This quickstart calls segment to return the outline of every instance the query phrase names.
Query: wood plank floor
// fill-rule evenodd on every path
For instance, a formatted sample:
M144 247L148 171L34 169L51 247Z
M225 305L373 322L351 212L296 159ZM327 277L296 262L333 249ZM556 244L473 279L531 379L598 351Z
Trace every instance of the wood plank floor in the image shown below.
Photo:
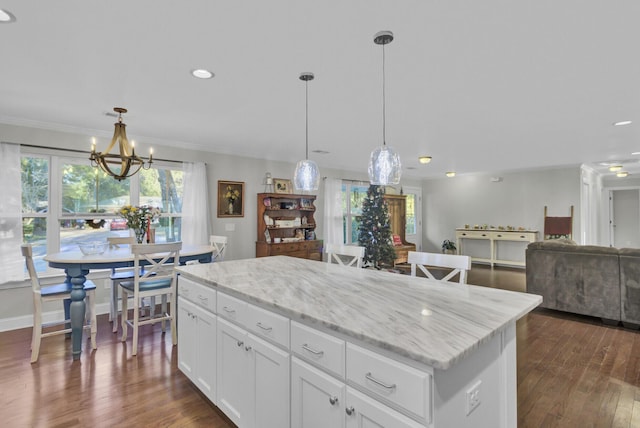
M170 335L162 335L158 326L145 326L142 330L138 357L130 357L130 344L124 344L112 333L106 316L99 316L98 351L84 351L80 361L71 362L70 341L58 336L43 340L39 362L33 365L29 363L30 328L0 333L0 427L103 427L122 426L195 427L230 428L235 426L201 395L177 368L177 349L171 346ZM604 325L595 319L539 309L522 318L517 325L518 379L518 424L519 428L540 427L640 427L640 336L638 332ZM524 270L474 266L469 276L469 283L520 291L525 290Z

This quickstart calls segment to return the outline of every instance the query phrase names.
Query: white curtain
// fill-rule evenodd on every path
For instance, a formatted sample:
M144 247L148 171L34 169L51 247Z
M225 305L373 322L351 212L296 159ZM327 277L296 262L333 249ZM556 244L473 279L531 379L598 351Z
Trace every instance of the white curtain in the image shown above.
M2 171L3 183L0 187L0 258L2 262L2 269L0 269L0 283L12 281L20 281L24 279L24 261L21 255L20 246L22 242L21 199L21 174L20 151L19 145L6 143L0 143L0 171Z
M206 166L204 163L184 163L184 189L182 213L182 240L184 244L201 245L205 245L209 243L209 198L207 181Z
M327 178L325 182L324 208L324 238L325 244L344 244L343 227L342 196L342 181L339 179Z

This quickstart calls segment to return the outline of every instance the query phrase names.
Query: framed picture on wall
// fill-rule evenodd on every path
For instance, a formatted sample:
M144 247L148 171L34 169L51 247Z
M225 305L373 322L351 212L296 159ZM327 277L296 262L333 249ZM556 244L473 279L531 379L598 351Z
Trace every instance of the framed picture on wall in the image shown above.
M244 182L224 181L218 180L218 200L217 217L244 217Z
M275 193L290 194L292 193L292 187L291 180L287 179L283 179L275 178L273 180L274 189Z

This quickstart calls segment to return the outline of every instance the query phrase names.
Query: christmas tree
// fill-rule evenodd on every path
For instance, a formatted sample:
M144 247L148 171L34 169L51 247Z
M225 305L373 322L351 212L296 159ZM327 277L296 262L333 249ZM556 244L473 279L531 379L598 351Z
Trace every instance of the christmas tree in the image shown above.
M383 188L378 185L370 185L367 195L362 204L362 213L358 236L359 244L365 247L364 263L380 269L382 264L392 265L396 257L395 251L393 247L387 203L384 199L384 195Z

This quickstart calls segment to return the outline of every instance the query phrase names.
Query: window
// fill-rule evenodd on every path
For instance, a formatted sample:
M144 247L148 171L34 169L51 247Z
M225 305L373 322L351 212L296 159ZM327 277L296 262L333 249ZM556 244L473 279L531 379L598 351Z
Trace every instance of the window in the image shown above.
M162 213L152 226L155 230L156 242L180 241L181 235L181 220L183 189L183 170L160 165L143 171L123 181L117 181L100 170L91 166L87 158L72 158L24 153L21 159L22 176L23 240L34 245L34 259L37 271L45 271L47 266L43 258L46 253L76 250L78 242L89 240L105 240L109 236L129 236L126 224L115 212L124 205L148 205L160 208Z
M369 185L364 183L343 181L342 188L343 218L344 243L349 244L357 244L360 221L360 217L362 213L362 203L367 194Z
M417 196L414 194L406 194L406 224L405 231L406 235L414 235L417 233L415 201Z

